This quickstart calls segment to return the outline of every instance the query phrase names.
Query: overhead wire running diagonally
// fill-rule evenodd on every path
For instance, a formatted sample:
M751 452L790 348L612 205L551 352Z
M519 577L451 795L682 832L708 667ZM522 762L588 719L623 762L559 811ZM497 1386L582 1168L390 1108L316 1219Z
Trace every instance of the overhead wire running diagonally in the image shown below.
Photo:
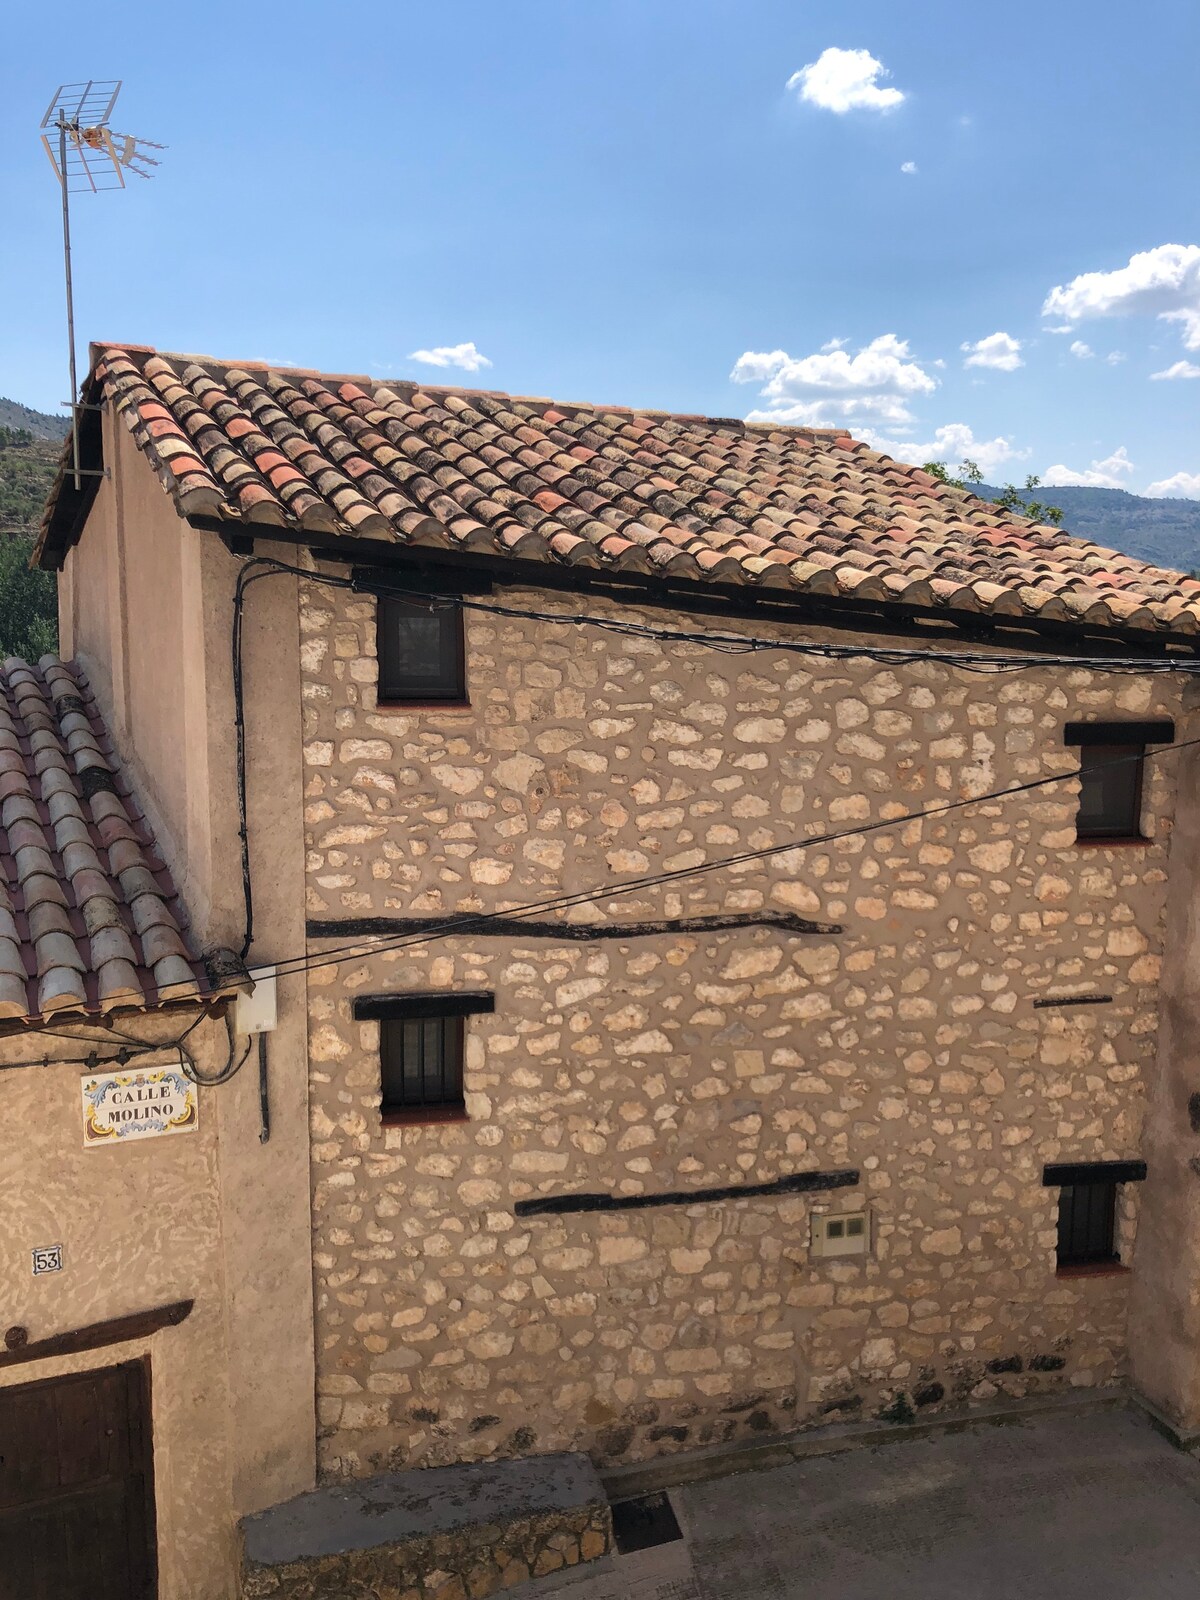
M829 831L687 867L648 875L621 884L601 886L494 912L473 914L469 937L494 918L510 919L597 903L791 853L939 817L973 806L1032 792L1087 774L1134 762L1153 760L1200 746L1199 736L1140 754L1119 757L999 789L960 798L841 830ZM277 974L316 970L383 952L455 936L463 932L460 915L456 920L392 938L360 939L324 951L283 959L275 964Z
M615 885L603 885L492 912L472 914L469 934L476 933L492 919L511 919L619 899L624 896L807 849L943 816L973 806L1038 790L1093 771L1134 761L1153 760L1200 746L1200 737L1081 767L838 830L827 831L684 868L650 874ZM353 579L335 577L259 557L243 565L236 588L232 642L238 757L239 830L248 921L243 957L253 941L253 905L249 866L245 756L245 713L242 657L244 594L253 582L279 571L346 590L356 587ZM894 664L913 659L935 659L933 651L900 652L866 645L828 646L803 641L747 640L737 635L688 634L598 617L577 618L469 602L478 609L545 622L583 623L720 649L787 650L842 659L865 656ZM217 1087L230 1081L250 1057L253 1039L238 1058L232 1020L226 1010L227 1062L215 1073L203 1073L185 1042L210 1012L204 1009L179 1036L151 1042L106 1023L102 1040L50 1028L38 1031L93 1046L110 1043L114 1034L124 1041L121 1049L108 1055L79 1058L89 1066L127 1061L144 1054L178 1049L185 1074L201 1087ZM395 937L361 938L314 953L308 951L276 962L278 974L317 970L378 954L463 934L462 915L455 912L445 923ZM1085 666L1099 670L1147 670L1149 663L1139 659L1014 657L1003 660L1002 670L1017 671L1042 666ZM375 590L436 604L439 597L420 590L371 586ZM0 1063L0 1069L53 1064L49 1058ZM1158 669L1197 671L1200 663L1159 662ZM962 665L959 654L946 652L946 665ZM991 657L980 657L981 670L994 670ZM457 596L442 596L443 603L467 604ZM80 1023L98 1030L97 1023Z
M1026 671L1038 668L1083 668L1112 671L1200 672L1200 659L1060 656L899 649L860 643L839 644L659 628L618 618L567 615L499 605L450 594L433 594L373 577L369 585L350 575L329 574L269 557L251 557L241 567L235 588L232 639L240 851L246 927L241 953L244 960L253 942L254 908L249 849L244 668L243 658L245 594L252 584L272 574L288 575L344 591L383 594L433 605L459 605L504 616L570 626L591 625L610 631L738 653L777 651L835 659L866 658L890 665L933 661L971 671ZM936 815L968 805L1038 789L1092 768L1073 770L833 834L824 834L684 869L505 910L507 918L619 897L664 882L743 864L748 861ZM349 947L354 954L342 956L336 947L313 962L308 952L276 963L280 973L325 967L370 951L400 948L408 943L453 936L454 924L443 927ZM1146 760L1196 742L1188 741L1147 753ZM1116 765L1141 757L1124 757L1103 765Z

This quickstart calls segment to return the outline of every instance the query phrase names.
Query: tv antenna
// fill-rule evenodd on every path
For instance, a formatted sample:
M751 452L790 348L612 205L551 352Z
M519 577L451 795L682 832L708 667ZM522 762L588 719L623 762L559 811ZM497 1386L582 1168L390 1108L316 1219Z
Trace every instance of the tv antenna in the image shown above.
M149 180L159 162L147 152L165 147L151 141L112 131L109 122L122 85L122 80L92 80L59 86L40 125L42 142L61 187L64 261L69 349L72 466L75 491L80 491L82 475L103 475L102 470L81 468L79 444L79 403L76 367L69 196L74 193L99 192L127 187L128 173Z

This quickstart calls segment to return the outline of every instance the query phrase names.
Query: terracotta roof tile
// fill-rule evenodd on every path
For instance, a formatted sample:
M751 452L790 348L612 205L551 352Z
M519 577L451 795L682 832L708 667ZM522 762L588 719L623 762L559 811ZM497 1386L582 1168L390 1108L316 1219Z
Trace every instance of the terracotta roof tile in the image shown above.
M967 611L1174 635L1200 632L1200 583L1019 517L874 451L837 430L809 430L369 379L165 354L134 345L93 346L94 393L112 402L184 515L204 514L305 533L342 534L412 547L454 549L622 572L889 603L924 610ZM64 728L75 764L88 759L88 728ZM0 718L0 799L22 792L12 784ZM47 509L46 528L54 534L57 490Z
M52 1017L100 1016L117 1009L148 1009L169 1001L212 998L227 991L187 945L185 913L145 820L116 761L85 676L78 667L47 655L35 666L11 657L0 668L0 1017L36 1024ZM227 952L217 952L222 971L228 971Z

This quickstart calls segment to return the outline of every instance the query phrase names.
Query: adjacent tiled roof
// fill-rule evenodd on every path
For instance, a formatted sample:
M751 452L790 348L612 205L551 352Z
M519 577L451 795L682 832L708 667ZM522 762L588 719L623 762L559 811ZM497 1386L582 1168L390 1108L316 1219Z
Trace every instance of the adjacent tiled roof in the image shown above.
M578 566L940 610L1177 634L1200 630L1200 583L1019 517L878 453L844 433L532 399L157 353L142 346L93 346L95 392L112 401L184 515L205 515L308 534L331 534Z
M195 958L185 939L186 914L145 820L115 760L86 678L78 667L47 654L34 666L12 657L0 667L0 1018L36 1022L76 1013L95 1015L212 997L213 986L205 966Z

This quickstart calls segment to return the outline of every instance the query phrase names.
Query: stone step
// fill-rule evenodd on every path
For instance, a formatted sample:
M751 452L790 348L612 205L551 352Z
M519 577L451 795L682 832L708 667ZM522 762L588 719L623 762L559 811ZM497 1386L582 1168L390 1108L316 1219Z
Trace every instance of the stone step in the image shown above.
M487 1464L466 1464L393 1473L322 1487L241 1521L243 1600L338 1600L381 1595L398 1600L477 1600L531 1579L603 1557L612 1545L612 1527L608 1504L594 1467L583 1454L562 1453Z

